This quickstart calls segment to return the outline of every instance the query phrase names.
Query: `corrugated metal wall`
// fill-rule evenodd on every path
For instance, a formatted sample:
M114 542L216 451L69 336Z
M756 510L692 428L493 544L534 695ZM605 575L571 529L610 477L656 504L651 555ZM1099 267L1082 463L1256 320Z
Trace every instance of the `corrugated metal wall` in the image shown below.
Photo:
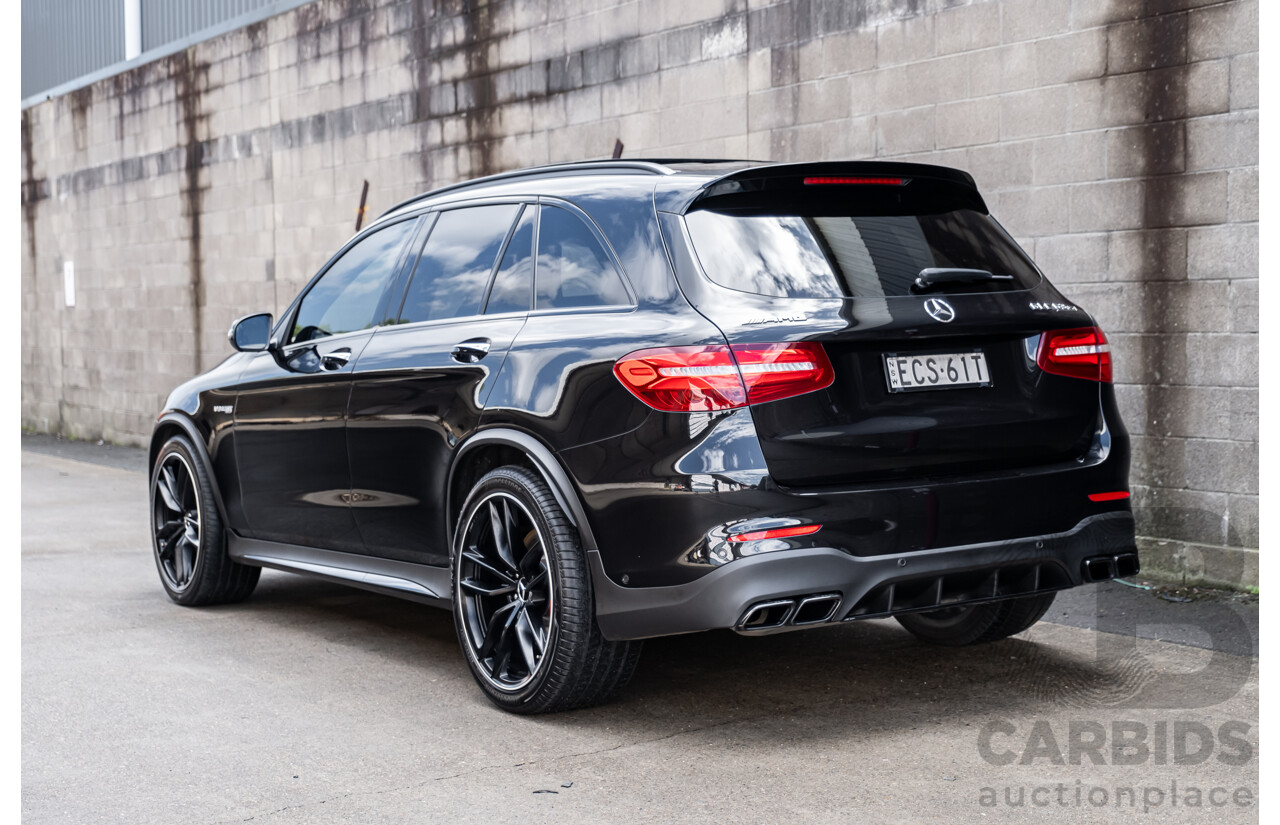
M175 0L141 0L142 34L142 48L144 52L191 35L201 30L272 4L275 0L189 0L182 2Z
M22 66L21 93L24 100L86 75L106 69L125 60L124 0L22 0ZM307 0L140 0L142 47L144 55L242 16L262 11L264 16L301 4Z
M22 0L21 94L23 99L81 76L124 60L125 53L123 0Z

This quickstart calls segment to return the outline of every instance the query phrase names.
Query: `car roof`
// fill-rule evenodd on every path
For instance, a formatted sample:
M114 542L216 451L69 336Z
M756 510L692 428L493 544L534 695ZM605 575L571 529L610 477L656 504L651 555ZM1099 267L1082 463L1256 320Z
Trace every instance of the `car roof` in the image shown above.
M661 185L668 203L687 206L702 195L745 178L824 174L906 174L943 180L972 190L976 198L976 185L968 173L948 167L885 161L835 161L788 163L734 159L644 158L640 159L605 159L553 164L510 171L460 182L435 189L398 203L379 216L375 223L391 216L468 196L497 196L513 194L530 194L530 184L556 179L556 190L573 189L571 178L586 178L615 177L637 183L644 180Z
M504 184L536 178L548 178L590 175L635 175L666 176L679 175L688 177L690 185L695 186L726 173L769 163L758 161L711 159L663 159L604 159L552 164L515 170L463 181L434 189L397 203L381 215L379 219L442 196L469 189L492 189Z

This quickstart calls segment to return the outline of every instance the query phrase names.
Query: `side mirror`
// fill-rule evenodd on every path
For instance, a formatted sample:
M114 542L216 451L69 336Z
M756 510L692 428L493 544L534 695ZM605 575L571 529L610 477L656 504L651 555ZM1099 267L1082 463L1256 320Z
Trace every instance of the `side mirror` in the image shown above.
M261 313L242 317L233 323L228 333L228 339L234 349L243 352L260 352L268 349L273 317L270 313Z

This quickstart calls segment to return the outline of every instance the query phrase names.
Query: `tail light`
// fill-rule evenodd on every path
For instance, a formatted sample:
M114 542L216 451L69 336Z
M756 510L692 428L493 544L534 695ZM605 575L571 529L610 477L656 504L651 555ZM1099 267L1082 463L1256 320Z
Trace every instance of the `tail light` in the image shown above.
M625 387L644 403L657 410L669 412L711 411L736 408L790 397L826 388L834 381L834 371L821 345L813 342L719 345L663 348L640 350L623 357L614 365L614 373Z
M1102 330L1097 327L1049 330L1042 334L1037 356L1037 363L1042 370L1049 373L1110 383L1112 382L1112 367L1109 344Z
M795 537L813 534L821 530L822 524L809 524L796 526L763 530L732 535L728 536L727 541L733 543L771 539Z

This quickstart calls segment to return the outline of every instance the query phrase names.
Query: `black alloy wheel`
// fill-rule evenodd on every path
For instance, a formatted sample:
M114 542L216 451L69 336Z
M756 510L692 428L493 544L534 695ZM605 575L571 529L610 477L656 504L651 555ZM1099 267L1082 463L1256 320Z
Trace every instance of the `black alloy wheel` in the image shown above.
M252 593L260 577L261 568L237 563L227 555L226 537L214 496L212 483L190 439L176 434L164 443L157 456L151 479L153 553L163 588L172 600L184 606L219 604L240 601Z
M1036 595L1012 598L999 601L962 606L953 606L931 611L900 614L895 617L901 625L920 640L933 644L952 647L993 642L1024 631L1041 619L1054 601L1055 591Z
M472 656L491 685L501 691L517 691L529 684L538 672L554 631L554 597L545 543L531 514L519 500L507 492L492 492L476 505L464 530L458 586L461 615Z
M628 682L638 663L642 641L606 641L596 621L591 576L578 534L542 477L527 467L508 465L490 471L475 484L463 505L454 538L452 560L455 628L469 669L488 699L504 710L524 714L560 711L602 703Z
M190 586L200 552L202 532L201 503L196 490L194 472L186 457L176 450L165 455L158 467L153 493L153 519L158 567L168 589L181 593Z

